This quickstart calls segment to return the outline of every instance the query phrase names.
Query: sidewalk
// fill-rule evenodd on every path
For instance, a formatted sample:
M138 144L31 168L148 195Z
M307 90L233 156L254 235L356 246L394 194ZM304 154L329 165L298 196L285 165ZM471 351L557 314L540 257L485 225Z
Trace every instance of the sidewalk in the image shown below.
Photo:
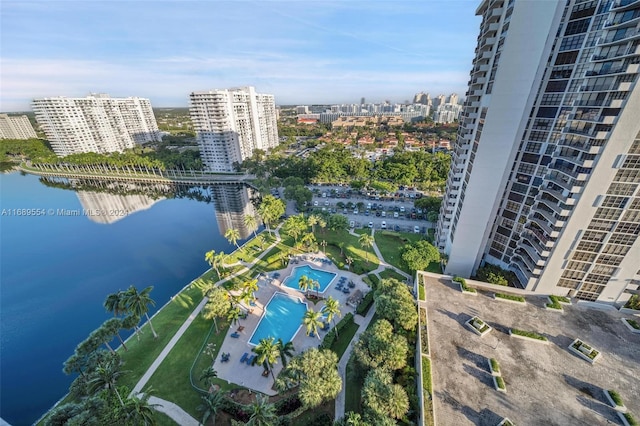
M165 414L173 420L180 426L199 426L200 422L192 417L181 408L175 404L171 402L152 396L149 399L149 403L153 405L159 405L154 408L155 410Z

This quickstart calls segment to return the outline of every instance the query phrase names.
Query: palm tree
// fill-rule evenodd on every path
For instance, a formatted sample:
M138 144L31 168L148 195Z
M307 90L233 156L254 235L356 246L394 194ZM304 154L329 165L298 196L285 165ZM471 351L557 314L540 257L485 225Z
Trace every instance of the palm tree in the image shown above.
M245 424L248 426L275 426L278 422L278 417L276 413L275 405L268 402L268 398L260 394L252 404L249 410L251 414L249 421Z
M237 242L240 237L240 234L238 229L233 228L229 228L225 233L224 236L230 243L235 245L238 249L240 248Z
M251 350L256 353L257 357L253 360L254 364L262 364L267 367L275 383L275 376L273 372L273 366L277 361L280 351L278 346L275 342L275 337L267 337L269 338L264 338L259 341L258 345Z
M212 417L214 426L215 425L216 417L218 412L224 404L224 397L223 393L218 391L219 392L213 392L206 395L202 395L203 404L197 407L197 411L203 411L202 424L205 425L210 416Z
M308 277L306 275L302 275L304 276L301 276L298 283L300 291L304 292L306 297L308 297L308 292L311 287L311 284L312 280Z
M282 339L278 339L277 344L283 366L283 368L286 368L288 359L293 357L293 353L295 349L292 342L288 342L285 344Z
M326 240L322 240L319 244L323 247L323 253L327 254L326 253L326 248L327 244Z
M345 259L345 262L348 264L349 270L350 271L351 264L353 263L353 258L349 256L348 255Z
M232 325L238 322L241 315L241 311L239 307L238 308L237 306L230 309L227 315L227 319Z
M212 367L214 366L209 366L203 370L199 378L199 379L202 383L203 381L211 387L213 383L211 379L216 378L217 378L217 371Z
M325 304L322 309L322 313L327 316L327 321L331 322L333 321L336 334L336 337L339 337L337 328L335 328L335 316L341 316L340 305L339 301L330 296L329 296L325 302Z
M116 336L120 342L125 351L129 351L125 344L125 342L120 335L119 332L123 327L123 319L117 318L110 318L103 323L103 327L105 327L111 334Z
M214 268L218 277L220 277L220 273L218 269L218 265L217 256L215 250L211 250L205 253L205 260L210 266Z
M258 227L256 216L248 214L244 216L244 224L247 228L249 230L254 233L254 238L257 237L256 231Z
M315 233L315 225L318 224L318 219L319 221L320 217L316 215L310 215L307 220L308 225L311 226L313 232Z
M147 392L143 394L139 394L135 396L130 396L125 402L124 413L125 411L125 418L132 424L148 426L153 426L157 425L155 414L155 408L162 406L159 404L149 404L150 390L147 390Z
M122 328L129 330L133 329L139 342L140 338L141 331L138 325L140 321L140 317L139 317L134 314L129 314L131 315L125 316L122 320Z
M311 310L307 310L303 317L303 324L306 328L306 334L310 336L313 332L318 338L320 341L320 337L318 331L322 327L323 323L322 319L322 313Z
M372 247L374 240L373 236L372 236L368 234L362 234L359 239L359 244L360 242L361 247L365 248L365 250ZM365 259L368 263L368 251L365 251Z
M124 407L124 403L117 389L117 385L116 384L118 379L123 373L120 369L119 362L112 360L98 365L95 369L92 377L88 381L87 383L91 392L95 392L101 389L107 389L115 393L122 407Z
M316 292L316 298L319 298L319 293L320 283L316 280L312 280L311 283L311 289L314 290L315 288Z
M225 251L219 251L215 256L215 261L217 266L221 268L224 268L224 266L223 262L226 256L227 255L223 252Z
M118 316L122 314L126 311L123 305L123 291L119 291L116 293L109 294L105 300L103 305L108 312L113 312L114 316Z
M263 248L265 243L265 239L263 235L261 234L257 236L256 239L257 242L260 247L261 251Z
M132 313L139 317L145 316L154 336L157 340L158 336L148 315L148 305L155 306L155 301L150 298L149 294L152 290L153 286L146 287L146 288L139 292L135 286L131 285L125 293L124 302L128 312Z

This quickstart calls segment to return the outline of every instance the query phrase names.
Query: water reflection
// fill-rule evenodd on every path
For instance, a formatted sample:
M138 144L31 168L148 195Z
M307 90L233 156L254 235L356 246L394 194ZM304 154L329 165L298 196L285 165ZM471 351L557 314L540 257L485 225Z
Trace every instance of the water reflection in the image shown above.
M257 206L259 202L259 192L249 185L240 183L225 183L199 186L176 183L149 183L126 181L94 179L72 179L64 177L41 177L40 181L47 186L75 191L84 211L82 215L95 222L105 224L115 223L136 212L146 210L158 202L170 198L185 198L213 204L220 234L224 235L229 228L237 229L241 240L249 237L254 230L246 226L245 217L250 215L257 218Z

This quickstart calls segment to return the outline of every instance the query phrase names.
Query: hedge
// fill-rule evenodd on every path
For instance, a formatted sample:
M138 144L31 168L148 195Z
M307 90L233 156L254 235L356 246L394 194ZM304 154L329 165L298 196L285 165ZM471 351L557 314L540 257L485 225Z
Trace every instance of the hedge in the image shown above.
M349 312L337 323L336 327L332 328L325 336L323 340L319 346L320 349L330 349L334 343L336 339L336 328L338 333L344 329L348 323L353 321L353 313Z
M507 300L515 301L520 302L524 302L526 301L524 297L520 296L511 295L502 293L495 293L495 297Z
M374 297L374 293L373 291L369 291L364 297L357 307L356 309L356 313L365 317L374 301L373 295Z
M511 329L511 333L517 335L535 339L543 341L547 341L548 339L544 336L534 332L527 331L516 329Z
M472 293L476 293L476 291L475 289L470 287L466 284L466 280L464 278L455 276L453 279L453 281L459 283L464 291L470 292Z

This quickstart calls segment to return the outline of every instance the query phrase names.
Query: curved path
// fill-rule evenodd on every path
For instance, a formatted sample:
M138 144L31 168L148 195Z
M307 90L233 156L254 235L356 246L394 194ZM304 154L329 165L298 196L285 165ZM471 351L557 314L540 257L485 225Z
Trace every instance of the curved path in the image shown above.
M177 405L171 402L152 396L149 399L149 403L156 406L153 408L157 411L165 414L181 426L199 426L200 422L194 418Z

